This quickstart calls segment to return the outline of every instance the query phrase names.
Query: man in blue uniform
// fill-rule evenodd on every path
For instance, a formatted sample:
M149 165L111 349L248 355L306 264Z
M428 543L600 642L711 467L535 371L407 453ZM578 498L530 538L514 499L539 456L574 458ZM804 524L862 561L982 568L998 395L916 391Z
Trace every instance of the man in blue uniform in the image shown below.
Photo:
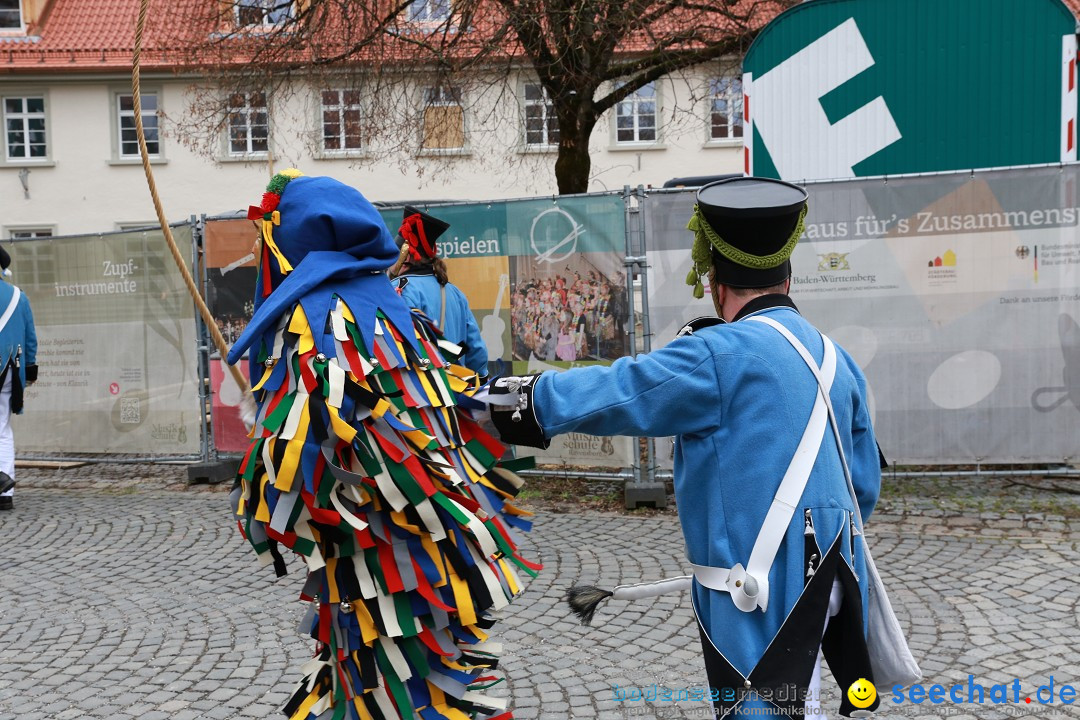
M419 309L433 321L446 339L464 348L459 362L484 378L488 373L488 351L464 293L449 281L445 263L437 254L437 238L450 226L446 223L406 205L402 224L397 237L401 254L398 261L390 272L400 295L410 307Z
M693 604L700 626L706 666L718 716L821 713L816 701L820 648L843 692L858 678L873 680L865 642L867 588L860 519L870 516L880 491L880 457L868 412L866 378L848 354L822 336L799 312L789 296L792 251L802 232L807 196L803 189L780 181L738 177L702 187L689 228L696 233L689 283L703 297L702 275L709 274L709 290L719 317L692 321L664 348L610 365L497 380L491 415L505 442L545 447L552 436L573 431L598 435L675 436L675 491L692 577ZM845 694L841 714L854 710Z
M12 414L21 414L23 407L23 389L37 380L36 352L37 341L34 323L29 301L16 285L0 281L0 510L13 510L15 448L13 431L10 420ZM0 247L0 271L9 276L10 255Z

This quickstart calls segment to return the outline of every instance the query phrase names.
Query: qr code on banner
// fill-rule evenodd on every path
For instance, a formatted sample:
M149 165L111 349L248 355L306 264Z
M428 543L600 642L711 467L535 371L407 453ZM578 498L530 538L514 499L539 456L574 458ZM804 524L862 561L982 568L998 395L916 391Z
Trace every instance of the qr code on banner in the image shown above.
M139 424L141 421L141 409L140 398L136 397L121 398L120 403L120 422L123 424Z

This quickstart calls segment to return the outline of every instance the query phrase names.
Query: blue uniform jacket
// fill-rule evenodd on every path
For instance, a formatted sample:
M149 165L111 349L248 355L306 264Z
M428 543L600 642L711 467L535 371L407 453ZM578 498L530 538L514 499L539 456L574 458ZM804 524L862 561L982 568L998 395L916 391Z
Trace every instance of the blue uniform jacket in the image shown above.
M411 308L419 309L439 326L444 336L450 341L463 347L464 351L461 361L465 366L483 376L488 375L488 351L467 300L462 291L451 283L446 284L446 319L440 317L441 300L441 287L434 275L408 273L398 277L394 282L400 289L401 296Z
M37 338L31 308L25 293L21 295L15 310L0 334L0 369L7 367L17 353L21 353L19 361L19 380L25 388L27 379L26 372L28 366L36 365ZM0 316L6 310L14 292L14 286L5 282L0 282Z
M747 563L767 511L809 419L818 385L801 357L775 329L758 322L738 321L701 329L649 354L619 359L609 367L593 367L545 373L536 382L533 398L536 416L547 437L574 431L598 435L675 436L674 486L688 557L692 563L727 568ZM827 428L814 469L769 574L771 593L767 611L742 612L735 607L729 595L694 583L694 601L700 620L721 653L743 676L750 674L804 589L804 508L811 508L818 542L826 552L839 535L844 558L856 573L866 608L866 588L861 543L855 543L854 563L851 551L851 501L831 430ZM837 369L831 396L863 518L868 518L877 500L880 483L879 457L867 407L865 377L850 356L837 346ZM819 334L793 307L769 307L758 312L782 323L806 346L820 365L824 348Z

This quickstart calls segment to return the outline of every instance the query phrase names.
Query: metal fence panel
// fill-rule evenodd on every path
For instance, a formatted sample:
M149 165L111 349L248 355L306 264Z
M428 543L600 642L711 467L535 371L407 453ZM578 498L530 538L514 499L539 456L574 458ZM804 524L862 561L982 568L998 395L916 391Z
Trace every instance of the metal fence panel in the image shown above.
M494 373L501 359L503 373L521 373L599 363L607 364L629 352L625 331L628 320L624 258L626 243L624 196L611 193L550 198L419 205L451 226L437 243L447 263L449 277L466 295L487 346ZM250 252L254 233L249 220L207 219L205 233L209 304L227 341L237 338L250 317L256 271ZM520 448L520 454L534 454L539 462L619 468L635 464L635 446L630 438L602 438L573 434L556 438L546 451ZM241 451L247 442L237 416L240 393L215 357L211 362L216 446L222 451ZM401 223L402 208L386 208L381 211L387 227L394 233Z
M25 414L15 420L19 454L115 453L180 456L200 452L200 420L197 403L199 374L195 359L196 333L193 304L160 231L131 232L33 239L12 244L12 279L29 298L37 329L39 381L26 391ZM180 248L190 258L192 228L185 224L172 230Z
M1051 167L811 184L806 231L794 254L792 296L803 314L853 355L868 377L870 408L882 448L889 459L901 463L1017 463L1074 461L1080 454L1080 238L1079 166ZM669 342L685 319L714 312L708 299L693 300L685 281L692 235L684 229L693 207L694 192L655 194L649 198L650 305L657 347ZM661 444L660 460L671 467L670 444Z

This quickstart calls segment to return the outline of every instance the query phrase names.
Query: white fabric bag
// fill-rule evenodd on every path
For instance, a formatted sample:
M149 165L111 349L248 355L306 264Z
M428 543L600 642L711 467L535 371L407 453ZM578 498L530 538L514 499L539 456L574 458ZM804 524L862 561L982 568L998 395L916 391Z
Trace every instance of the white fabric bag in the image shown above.
M911 652L898 620L893 610L882 581L869 550L864 532L863 542L868 588L868 615L867 646L874 675L874 682L877 687L888 688L898 685L905 687L920 681L923 677L920 669Z

